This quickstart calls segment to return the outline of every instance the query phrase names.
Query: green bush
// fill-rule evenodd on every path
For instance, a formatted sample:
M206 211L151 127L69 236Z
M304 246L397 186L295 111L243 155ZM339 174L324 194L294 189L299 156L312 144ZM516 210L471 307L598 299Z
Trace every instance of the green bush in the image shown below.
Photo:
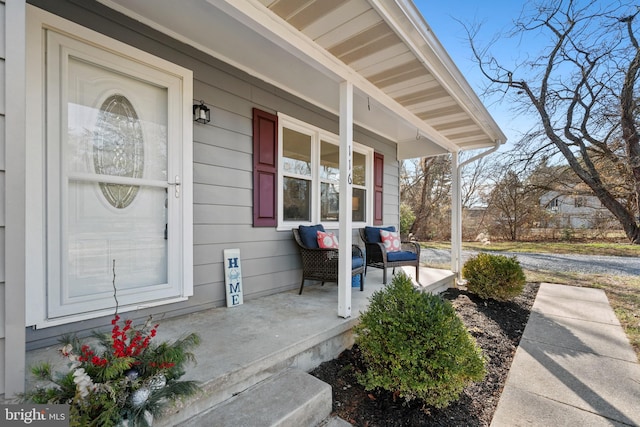
M569 228L563 228L562 231L562 235L561 240L566 241L570 241L574 240L575 236L575 232L573 229Z
M411 228L414 223L416 218L410 206L404 203L400 204L400 232L402 236L408 236Z
M397 274L388 287L373 294L368 309L361 316L359 325L355 327L357 343L367 370L358 376L359 382L368 390L379 388L389 391L409 401L415 398L421 399L429 406L444 407L458 398L462 390L469 382L481 380L485 374L484 361L481 351L457 315L452 305L438 296L415 290L410 279L405 274Z
M476 256L471 258L464 264L462 272L464 277L467 281L467 287L469 291L484 299L492 299L500 301L506 301L514 298L520 294L524 287L526 279L523 271L519 263L515 257L508 257L501 255L496 255L485 253L480 253Z

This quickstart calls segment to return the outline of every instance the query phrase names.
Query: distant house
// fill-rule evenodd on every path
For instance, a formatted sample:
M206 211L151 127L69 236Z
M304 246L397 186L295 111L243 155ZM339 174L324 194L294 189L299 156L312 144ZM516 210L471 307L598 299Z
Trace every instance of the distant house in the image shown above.
M540 198L540 206L544 208L548 214L547 219L540 225L544 228L563 228L582 229L609 228L615 225L615 219L608 209L604 207L598 198L592 195L578 194L568 194L557 191L549 191Z

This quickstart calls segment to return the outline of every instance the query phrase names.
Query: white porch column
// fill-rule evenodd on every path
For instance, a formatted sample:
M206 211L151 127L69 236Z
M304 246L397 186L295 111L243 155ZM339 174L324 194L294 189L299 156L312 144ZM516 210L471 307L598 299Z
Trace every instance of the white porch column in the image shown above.
M25 187L26 173L25 165L28 160L25 149L26 133L26 36L26 2L22 0L8 1L5 7L6 25L5 80L1 83L5 85L6 113L4 134L6 163L5 182L5 221L6 229L4 239L5 268L4 275L4 307L0 309L0 315L4 324L4 338L0 344L0 362L2 366L4 384L0 384L0 393L4 393L6 398L15 398L17 393L24 392L26 365L25 355L26 351L26 306L25 271L27 270L25 244L25 213L28 203ZM31 193L31 197L38 196Z
M351 316L351 264L352 228L352 157L353 135L353 83L345 81L340 84L340 115L339 119L340 153L339 212L339 243L338 313L340 317L347 318Z
M452 163L451 167L452 183L452 201L451 242L452 246L451 255L451 269L456 275L459 282L462 278L462 209L461 186L462 178L461 171L463 167L480 159L498 150L502 141L496 140L493 147L474 156L459 164L459 152L452 153Z
M460 188L461 184L461 168L459 164L459 156L457 152L452 153L451 173L452 179L451 224L451 269L457 276L457 280L461 280L461 252L462 226L461 222L462 214L462 209L461 192Z

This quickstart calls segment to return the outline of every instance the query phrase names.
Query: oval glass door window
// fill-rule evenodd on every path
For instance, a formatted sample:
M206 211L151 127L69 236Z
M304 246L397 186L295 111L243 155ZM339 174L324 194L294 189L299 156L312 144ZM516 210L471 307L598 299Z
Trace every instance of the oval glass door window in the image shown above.
M93 145L93 160L96 174L135 178L141 178L143 174L144 160L144 143L140 120L132 104L124 95L112 95L105 100L100 109ZM131 204L137 195L139 187L134 185L103 183L99 184L103 195L110 205L119 209L125 208Z

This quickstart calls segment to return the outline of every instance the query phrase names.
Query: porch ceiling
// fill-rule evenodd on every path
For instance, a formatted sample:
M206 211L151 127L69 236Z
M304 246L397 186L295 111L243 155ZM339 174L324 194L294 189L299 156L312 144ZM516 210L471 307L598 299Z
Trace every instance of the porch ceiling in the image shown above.
M417 157L492 146L507 139L461 74L412 2L407 0L184 0L177 2L170 0L101 0L105 5L118 10L266 81L334 113L339 111L339 82L346 80L354 82L354 122L397 142L399 158Z

